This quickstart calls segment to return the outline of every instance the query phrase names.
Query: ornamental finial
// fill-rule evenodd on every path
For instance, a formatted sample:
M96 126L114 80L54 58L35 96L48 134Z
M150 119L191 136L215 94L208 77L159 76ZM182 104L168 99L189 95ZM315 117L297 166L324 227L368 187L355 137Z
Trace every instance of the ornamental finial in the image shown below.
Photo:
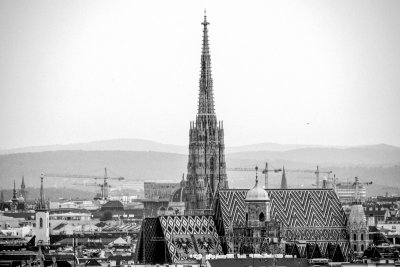
M206 25L210 24L207 22L207 16L206 9L204 9L204 22L202 24L206 26Z
M258 166L255 167L256 175L256 187L258 184Z

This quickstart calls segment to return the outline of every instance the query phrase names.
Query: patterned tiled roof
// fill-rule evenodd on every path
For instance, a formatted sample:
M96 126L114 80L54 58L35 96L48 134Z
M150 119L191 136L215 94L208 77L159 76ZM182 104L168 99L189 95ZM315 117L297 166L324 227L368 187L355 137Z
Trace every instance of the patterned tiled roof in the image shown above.
M282 237L287 240L313 242L317 241L322 251L326 251L327 242L338 242L344 252L348 252L349 246L347 237L346 222L346 216L344 212L337 196L333 190L319 189L272 189L267 190L271 203L271 218L281 222ZM231 224L236 225L245 224L245 200L247 189L228 189L219 191L219 208L222 219L219 230L227 233Z
M218 234L215 227L213 216L161 216L159 218L164 236L167 242L167 247L172 259L175 261L180 260L184 260L190 254L221 254L223 253Z

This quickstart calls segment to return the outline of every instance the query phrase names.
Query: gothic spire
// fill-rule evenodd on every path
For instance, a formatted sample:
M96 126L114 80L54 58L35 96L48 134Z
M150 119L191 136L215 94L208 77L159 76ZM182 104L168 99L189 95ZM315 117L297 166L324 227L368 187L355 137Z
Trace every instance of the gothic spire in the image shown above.
M25 189L24 175L23 177L22 175L21 189Z
M41 174L41 181L40 194L40 198L37 204L37 205L36 209L41 210L43 210L47 209L45 199L43 187L43 182L44 176L45 175Z
M208 35L208 27L209 23L207 20L206 13L205 11L204 17L204 21L202 22L203 28L203 41L202 45L201 66L201 71L199 85L199 96L198 113L199 115L204 114L214 114L214 110L213 87L213 82L211 72L211 60L209 48Z
M14 179L14 184L13 195L13 199L17 199L17 195L16 190L15 181Z
M288 187L287 188L287 183L285 171L285 167L283 165L282 176L281 185L281 189L287 189Z

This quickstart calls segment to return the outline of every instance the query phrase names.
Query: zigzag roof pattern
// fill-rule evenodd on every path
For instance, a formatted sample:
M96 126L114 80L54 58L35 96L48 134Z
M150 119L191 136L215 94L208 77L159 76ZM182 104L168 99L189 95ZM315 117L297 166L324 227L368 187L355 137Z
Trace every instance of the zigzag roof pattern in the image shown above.
M271 206L271 218L277 220L281 223L281 236L289 241L298 241L317 242L319 246L325 253L328 243L338 243L346 256L350 249L347 234L347 219L337 196L333 190L329 189L271 189L267 191L270 198ZM245 199L248 189L224 189L219 191L219 203L217 207L220 219L217 218L218 228L221 234L230 232L231 225L245 225Z
M191 254L198 254L207 253L221 254L223 253L218 234L215 227L213 216L161 216L158 217L166 241L167 247L173 261L177 262L180 260L185 260Z
M314 189L271 189L267 191L270 198L271 206L271 218L277 220L282 223L283 228L287 229L304 228L345 228L347 219L337 196L333 190L322 189L318 190ZM231 223L236 224L245 224L245 199L248 189L223 189L219 191L219 199L223 218L224 228L228 229Z

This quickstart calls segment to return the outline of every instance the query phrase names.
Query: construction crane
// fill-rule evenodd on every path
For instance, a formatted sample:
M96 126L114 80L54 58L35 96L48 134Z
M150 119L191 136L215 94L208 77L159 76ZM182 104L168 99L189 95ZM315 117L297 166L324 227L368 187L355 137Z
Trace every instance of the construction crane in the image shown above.
M316 170L310 170L292 169L285 169L285 171L290 172L297 172L310 173L314 173L316 176L316 182L315 184L316 188L320 188L320 174L327 174L329 180L329 175L332 174L332 171L320 171L319 167L317 164Z
M96 192L96 194L94 198L94 200L105 200L105 198L103 196L105 191L104 186L105 186L102 182L101 184L95 183L87 183L83 182L85 183L72 183L72 185L80 186L84 186L84 187L88 186L92 186L100 188L100 192ZM108 185L107 183L108 187L107 189L109 193L110 192L110 188L112 187L109 183Z
M72 174L51 174L53 173L42 174L44 178L45 177L63 178L82 179L92 179L96 180L101 179L103 180L103 184L100 184L101 190L101 199L106 200L108 199L109 194L109 190L110 184L109 186L108 180L116 180L121 181L126 179L123 177L109 177L107 173L107 168L104 169L105 172L103 177L101 176L86 175Z
M359 192L358 188L359 190L360 185L371 185L372 183L372 181L368 182L360 182L358 177L356 175L355 180L353 184L354 190L354 195L355 203L361 203L361 197L359 193Z
M277 173L282 171L282 169L269 169L268 166L268 162L265 163L265 167L262 171L262 172L265 176L265 189L268 189L268 174L269 172L273 172ZM258 166L254 167L256 168L228 168L225 170L230 171L241 171L245 172L250 171L256 171L258 170Z

